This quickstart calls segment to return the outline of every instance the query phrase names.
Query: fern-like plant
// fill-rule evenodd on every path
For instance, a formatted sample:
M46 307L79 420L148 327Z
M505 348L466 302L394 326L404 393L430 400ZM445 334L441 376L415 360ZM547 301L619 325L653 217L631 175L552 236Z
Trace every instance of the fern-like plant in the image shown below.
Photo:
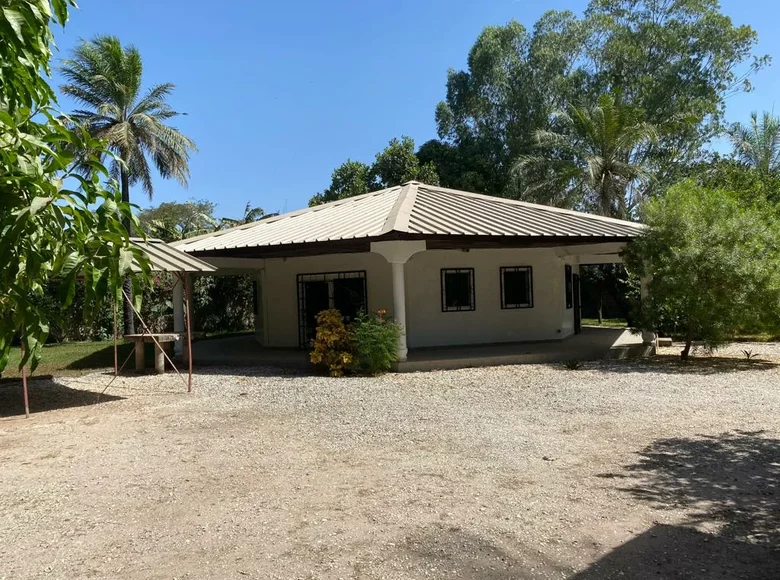
M380 310L375 313L360 316L351 327L353 335L358 369L362 374L375 375L390 370L393 362L397 361L397 345L402 330L400 325L389 319L385 310Z

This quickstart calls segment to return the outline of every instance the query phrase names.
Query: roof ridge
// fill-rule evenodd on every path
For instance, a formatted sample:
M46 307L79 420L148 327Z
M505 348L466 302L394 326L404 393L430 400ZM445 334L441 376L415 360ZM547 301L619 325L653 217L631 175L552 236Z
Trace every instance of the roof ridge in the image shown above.
M393 231L402 232L408 232L410 216L416 200L417 194L418 182L410 181L403 184L399 193L398 198L388 214L380 233L385 234Z
M532 208L570 215L580 216L606 222L641 227L645 226L640 222L636 222L585 212L517 200L496 196L463 191L437 186L432 186L420 183L418 188L428 189L432 191L439 191L472 198L489 200L509 205Z

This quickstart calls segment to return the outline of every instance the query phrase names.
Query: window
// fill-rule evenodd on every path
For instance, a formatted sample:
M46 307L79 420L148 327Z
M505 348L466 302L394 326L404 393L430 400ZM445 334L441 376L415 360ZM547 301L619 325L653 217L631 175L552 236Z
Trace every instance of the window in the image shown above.
M338 309L342 314L346 322L350 322L361 312L367 312L367 300L366 275L365 271L349 271L347 272L333 272L313 274L301 274L297 276L298 293L299 343L300 347L306 347L315 336L316 328L316 317L321 311L333 308Z
M459 269L441 269L442 312L459 311L470 311L475 310L474 279L474 268L463 268Z
M570 310L573 306L573 290L572 267L569 265L565 265L565 292L566 308Z
M500 268L501 282L501 309L529 308L533 307L532 267L523 266L525 267L504 267Z

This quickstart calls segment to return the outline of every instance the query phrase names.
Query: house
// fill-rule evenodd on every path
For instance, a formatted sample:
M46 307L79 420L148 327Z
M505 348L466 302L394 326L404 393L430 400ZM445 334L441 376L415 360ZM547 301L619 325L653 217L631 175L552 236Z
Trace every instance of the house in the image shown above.
M257 281L256 340L264 347L306 347L314 335L316 314L325 309L338 308L348 319L363 311L387 310L406 329L398 345L398 361L406 360L408 350L428 347L563 340L579 332L579 265L620 262L620 253L629 241L643 231L642 224L534 204L410 182L397 186L177 242L176 247L211 264L224 274L253 274Z

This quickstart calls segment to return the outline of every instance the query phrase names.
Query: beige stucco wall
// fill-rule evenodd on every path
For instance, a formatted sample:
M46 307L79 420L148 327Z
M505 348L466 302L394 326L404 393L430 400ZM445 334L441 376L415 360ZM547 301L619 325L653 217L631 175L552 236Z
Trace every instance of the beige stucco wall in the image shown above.
M306 274L359 270L366 270L368 306L369 310L392 309L392 294L391 267L383 257L376 254L340 254L295 258L267 260L265 264L265 294L268 346L277 347L298 347L298 323L297 274Z
M560 259L552 249L502 249L498 250L444 251L428 251L414 255L406 265L408 336L409 348L451 345L560 339L573 333L573 309L565 309L564 263L574 264L575 258ZM472 311L441 312L440 268L468 268L474 268L476 309ZM531 266L533 270L533 308L501 309L500 286L500 267Z
M559 258L554 249L502 249L498 250L445 251L440 250L417 253L405 264L407 323L407 339L409 348L451 345L561 339L573 333L573 309L565 309L564 264L572 265L574 273L578 272L577 257ZM237 273L243 271L250 274L264 268L262 299L264 319L258 329L258 340L272 347L298 347L298 331L297 274L305 274L359 270L366 270L368 305L369 310L386 309L393 315L392 277L390 264L379 253L341 254L282 259L252 260L208 259L215 265ZM470 267L475 269L475 287L476 311L441 312L440 269ZM501 266L532 266L534 308L503 310L500 306L500 270Z

